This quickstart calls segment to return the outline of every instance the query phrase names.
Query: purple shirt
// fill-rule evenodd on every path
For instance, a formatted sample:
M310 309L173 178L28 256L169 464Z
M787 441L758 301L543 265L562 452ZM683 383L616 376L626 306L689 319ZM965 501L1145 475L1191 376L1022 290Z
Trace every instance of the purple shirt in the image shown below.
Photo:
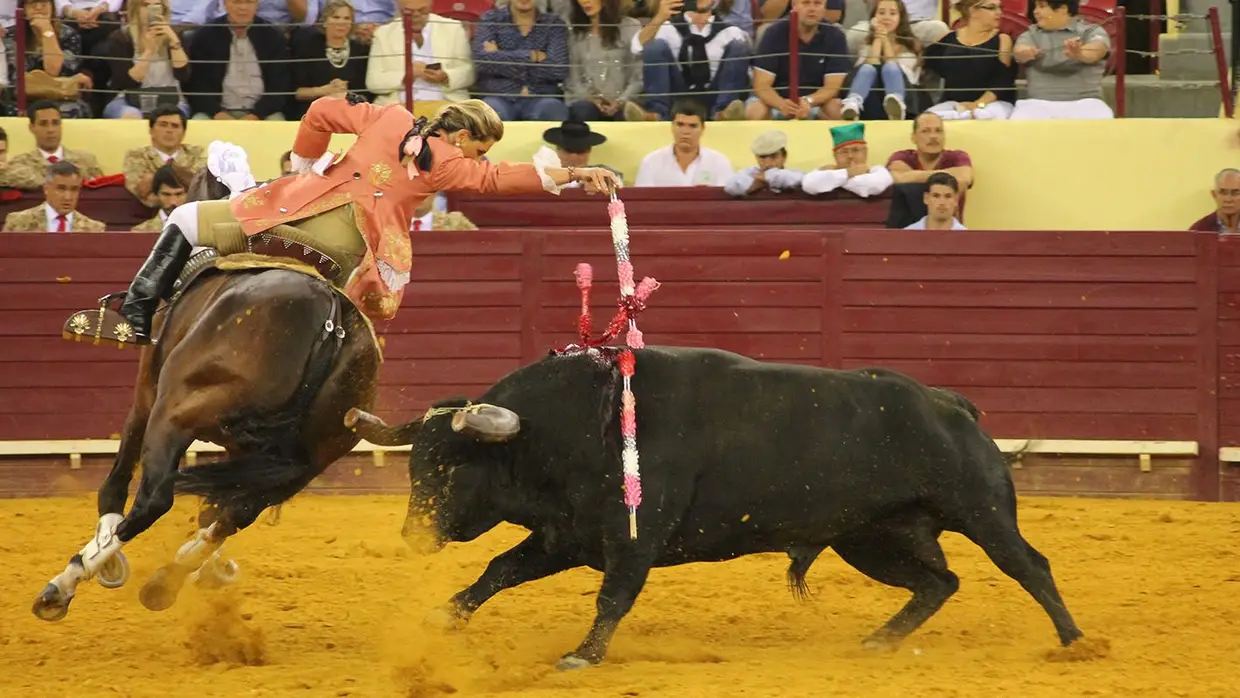
M942 170L956 167L971 166L971 159L965 151L945 149L941 154L935 169ZM914 170L924 170L916 150L912 149L907 149L893 152L887 162L888 169L894 162L902 162ZM967 192L961 192L960 202L958 208L957 218L963 219L964 210L967 196Z

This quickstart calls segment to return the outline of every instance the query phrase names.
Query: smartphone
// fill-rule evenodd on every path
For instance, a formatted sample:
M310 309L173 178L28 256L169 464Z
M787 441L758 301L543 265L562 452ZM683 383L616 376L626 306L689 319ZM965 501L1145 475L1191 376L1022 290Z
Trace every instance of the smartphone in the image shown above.
M162 4L147 5L145 8L147 25L152 26L166 23L164 15L164 9Z
M442 70L442 65L439 61L434 63L426 64L425 67L427 69L438 70Z
M681 12L698 12L698 5L697 0L684 0L681 9L680 7Z

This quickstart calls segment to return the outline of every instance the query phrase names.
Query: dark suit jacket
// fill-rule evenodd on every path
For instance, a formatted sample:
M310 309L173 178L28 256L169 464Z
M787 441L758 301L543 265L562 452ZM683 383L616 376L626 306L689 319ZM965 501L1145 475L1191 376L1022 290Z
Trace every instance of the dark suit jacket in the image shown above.
M192 68L189 79L182 85L186 93L211 93L186 96L193 110L213 116L221 110L222 87L230 56L233 36L230 26L202 26L195 30L188 51ZM285 61L288 57L286 40L283 32L257 16L249 30L249 37L260 64L264 85L264 93L255 104L254 113L261 118L282 111L288 98L287 93L292 91L288 65L269 61ZM227 16L220 16L211 21L218 23L227 23Z
M925 183L903 183L893 185L891 189L891 205L886 223L886 227L890 229L904 228L918 221L928 213L923 197L928 187Z

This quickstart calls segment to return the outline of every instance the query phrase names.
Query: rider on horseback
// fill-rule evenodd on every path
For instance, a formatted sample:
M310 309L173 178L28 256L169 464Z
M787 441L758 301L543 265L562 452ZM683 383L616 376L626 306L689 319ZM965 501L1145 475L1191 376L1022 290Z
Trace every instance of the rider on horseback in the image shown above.
M427 197L448 190L494 193L532 193L544 190L556 194L568 183L581 182L589 192L609 192L620 185L614 174L606 169L562 167L553 153L545 149L535 155L533 164L490 163L478 160L503 137L503 123L492 108L479 99L445 105L433 120L417 119L400 105L378 106L337 98L322 98L313 103L301 122L292 155L294 173L255 187L242 151L234 145L218 150L210 170L234 192L230 200L193 202L174 209L153 249L130 286L119 311L133 332L104 333L124 343L150 344L151 320L160 300L168 298L192 251L211 247L221 255L245 252L290 257L314 266L325 278L344 290L366 314L379 319L391 318L399 307L411 265L410 221L416 208ZM342 159L327 151L332 134L357 134L357 140Z

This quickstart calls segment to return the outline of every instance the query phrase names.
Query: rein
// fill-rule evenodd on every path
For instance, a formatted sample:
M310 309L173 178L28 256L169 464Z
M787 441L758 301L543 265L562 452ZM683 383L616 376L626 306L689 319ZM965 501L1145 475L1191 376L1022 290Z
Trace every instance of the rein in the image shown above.
M574 274L581 297L581 314L578 321L579 344L569 344L551 352L555 356L587 354L599 360L618 364L623 380L621 431L623 438L622 460L625 504L628 508L630 539L637 539L637 509L642 501L634 396L631 385L636 362L633 350L644 348L643 335L637 327L637 317L646 307L646 301L659 284L654 278L646 277L638 284L634 284L634 270L629 254L629 231L623 202L613 192L608 207L613 245L615 252L620 293L617 311L600 336L591 339L592 319L589 308L589 297L593 279L592 267L587 263L578 263ZM603 346L627 327L625 345L620 347Z

